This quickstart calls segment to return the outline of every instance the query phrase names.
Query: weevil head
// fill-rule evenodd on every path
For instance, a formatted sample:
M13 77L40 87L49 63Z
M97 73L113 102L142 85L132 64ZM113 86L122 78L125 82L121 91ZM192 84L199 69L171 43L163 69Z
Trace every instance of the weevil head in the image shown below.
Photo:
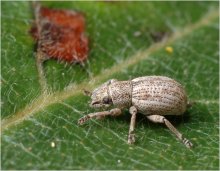
M118 81L114 79L112 79L108 81L101 85L97 88L91 93L91 100L92 100L90 104L91 107L98 108L104 107L106 108L111 106L112 105L113 105L112 99L109 94L109 85L113 82Z

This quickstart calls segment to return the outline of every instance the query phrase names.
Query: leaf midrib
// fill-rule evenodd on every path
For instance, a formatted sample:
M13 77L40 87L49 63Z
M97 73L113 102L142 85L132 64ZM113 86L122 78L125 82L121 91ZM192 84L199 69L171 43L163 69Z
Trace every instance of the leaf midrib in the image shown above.
M189 24L184 28L175 32L174 34L160 42L156 43L152 45L148 48L144 50L140 50L135 54L126 60L119 63L106 70L100 74L94 77L92 77L88 80L86 80L79 84L74 86L68 85L63 91L51 92L42 94L31 103L29 104L23 109L14 114L11 114L9 118L6 118L1 121L1 127L2 131L3 131L12 126L21 122L30 116L53 104L61 102L64 100L81 93L82 89L92 89L96 87L100 81L107 79L112 75L122 70L123 69L138 63L142 60L147 58L152 53L158 50L189 34L194 31L194 30L207 25L211 22L218 17L218 10L214 10L208 13L197 22L193 24Z

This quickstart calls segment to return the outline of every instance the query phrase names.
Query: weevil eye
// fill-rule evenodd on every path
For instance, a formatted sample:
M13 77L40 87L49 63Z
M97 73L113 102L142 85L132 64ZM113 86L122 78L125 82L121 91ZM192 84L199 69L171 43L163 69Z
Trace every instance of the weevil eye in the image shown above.
M112 100L108 97L107 96L103 98L103 102L104 104L108 104L112 103Z
M108 104L109 100L109 98L108 97L104 97L103 99L103 103L106 104Z

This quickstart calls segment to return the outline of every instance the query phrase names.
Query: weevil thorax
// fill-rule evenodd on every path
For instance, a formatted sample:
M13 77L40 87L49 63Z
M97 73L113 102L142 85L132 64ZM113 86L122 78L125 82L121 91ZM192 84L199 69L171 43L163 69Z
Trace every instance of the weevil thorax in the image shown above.
M130 81L118 81L114 79L112 79L108 81L101 85L93 91L91 97L92 101L90 105L92 107L98 108L103 107L109 107L113 105L117 107L128 107L131 103L131 94L132 90Z
M114 106L121 108L127 108L131 106L132 100L131 101L132 95L132 86L131 81L116 81L109 85L109 93L112 99Z

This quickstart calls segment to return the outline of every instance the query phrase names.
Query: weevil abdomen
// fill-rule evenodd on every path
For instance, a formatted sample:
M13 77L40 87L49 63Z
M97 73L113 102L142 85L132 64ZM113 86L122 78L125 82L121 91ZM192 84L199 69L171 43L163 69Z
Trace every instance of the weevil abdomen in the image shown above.
M181 84L170 78L162 76L147 76L145 77L140 77L132 80L132 105L136 107L139 112L146 115L158 114L159 115L180 115L184 113L186 109L187 103L187 97L185 91L181 85Z

